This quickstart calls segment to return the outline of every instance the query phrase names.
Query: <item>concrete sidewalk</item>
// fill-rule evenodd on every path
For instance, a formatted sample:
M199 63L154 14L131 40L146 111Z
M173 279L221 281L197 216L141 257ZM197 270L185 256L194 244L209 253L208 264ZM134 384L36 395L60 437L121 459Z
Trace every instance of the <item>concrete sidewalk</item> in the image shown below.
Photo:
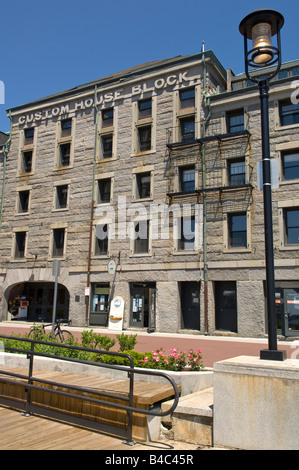
M260 356L260 349L267 349L268 345L268 338L246 338L226 336L208 336L193 334L166 333L156 332L151 333L129 329L124 331L125 334L137 334L137 343L134 349L140 352L150 352L162 347L166 351L174 347L181 351L191 349L201 349L202 353L203 363L205 367L213 367L214 363L226 359L243 355L254 356ZM28 322L6 321L0 323L0 334L7 335L16 334L14 335L28 333L32 324ZM298 350L297 358L299 358L299 342L278 340L278 349L286 350L288 359L295 356ZM121 333L106 328L88 327L93 331L116 339L116 335ZM69 330L77 338L81 338L82 331L88 328L67 326L62 328ZM118 345L117 341L114 349L117 349ZM51 326L46 330L51 332Z

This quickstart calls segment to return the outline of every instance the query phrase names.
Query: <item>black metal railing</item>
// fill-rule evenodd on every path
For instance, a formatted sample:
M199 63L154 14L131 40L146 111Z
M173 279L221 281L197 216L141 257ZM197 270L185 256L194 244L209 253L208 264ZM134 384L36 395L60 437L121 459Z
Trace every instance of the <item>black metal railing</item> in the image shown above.
M0 341L4 339L4 351L27 355L29 362L27 375L15 372L0 369L0 383L6 383L24 386L27 393L25 408L25 414L29 416L31 412L38 412L45 415L45 409L31 403L31 390L41 390L53 394L65 396L71 398L79 398L82 400L126 411L127 415L126 443L132 445L134 442L132 438L133 418L133 413L163 417L173 412L177 406L179 398L179 390L174 380L165 373L160 371L147 369L140 369L136 370L133 359L130 355L123 353L112 351L107 351L70 345L37 340L28 338L0 335ZM92 388L67 384L48 380L36 377L33 374L35 357L40 357L60 360L107 369L126 372L129 379L129 390L126 396L108 392L92 389L92 395L123 401L127 404L115 403L109 401L84 395L84 392L90 393ZM134 382L134 378L135 374L148 375L165 378L172 385L174 392L174 401L172 405L168 410L163 412L152 409L140 409L133 406ZM55 355L41 352L35 350L35 346L39 344L57 348L74 350L78 350L82 352L102 354L119 357L129 360L130 366L115 365L75 358ZM13 347L5 344L5 340L9 340L30 343L30 349ZM64 390L50 389L36 383L64 388ZM83 392L79 395L65 390L66 387L70 390ZM19 379L23 381L15 380Z

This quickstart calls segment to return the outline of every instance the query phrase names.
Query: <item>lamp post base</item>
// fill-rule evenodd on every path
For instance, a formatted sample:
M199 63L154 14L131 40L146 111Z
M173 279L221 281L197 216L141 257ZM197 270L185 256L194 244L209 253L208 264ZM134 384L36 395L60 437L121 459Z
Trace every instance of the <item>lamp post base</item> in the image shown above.
M261 350L260 353L260 359L264 360L268 360L283 361L287 359L287 355L285 350Z

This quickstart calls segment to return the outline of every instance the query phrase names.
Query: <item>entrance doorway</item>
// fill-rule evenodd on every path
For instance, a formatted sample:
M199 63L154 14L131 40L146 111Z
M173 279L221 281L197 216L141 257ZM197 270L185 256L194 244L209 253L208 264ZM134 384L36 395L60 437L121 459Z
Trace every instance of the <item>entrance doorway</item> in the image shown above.
M148 328L148 330L153 331L155 330L156 312L156 283L132 283L131 286L131 305L130 322L130 326L140 328Z
M27 320L35 322L42 321L52 321L54 294L54 283L40 282L27 282L13 287L9 299L9 306L11 306L11 313L17 315L18 311L12 307L17 304L17 299L28 301L27 316ZM58 283L57 298L57 302L56 319L68 319L69 313L69 294L67 289L62 285Z
M278 332L285 336L297 336L299 333L299 286L293 288L289 287L285 288L276 288L275 294L277 326Z
M237 303L236 286L236 282L226 282L215 282L215 312L216 330L228 331L237 333Z
M181 301L182 323L182 329L200 330L200 282L181 282Z

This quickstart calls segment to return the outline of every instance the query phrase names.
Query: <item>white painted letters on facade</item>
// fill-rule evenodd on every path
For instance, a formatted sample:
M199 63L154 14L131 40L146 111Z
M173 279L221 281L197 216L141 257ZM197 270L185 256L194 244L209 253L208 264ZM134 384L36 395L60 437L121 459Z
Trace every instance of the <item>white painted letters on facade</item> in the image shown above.
M123 88L113 91L98 95L97 96L97 105L99 106L111 103L124 99L137 96L146 93L158 91L170 86L175 87L179 87L183 84L190 85L199 83L200 75L188 76L188 71L172 74L165 77L157 78L150 83L146 82L138 84L132 86L126 94ZM24 125L65 115L73 111L77 112L86 110L94 106L94 98L87 98L73 103L56 106L53 108L35 112L20 116L18 120L19 125Z

